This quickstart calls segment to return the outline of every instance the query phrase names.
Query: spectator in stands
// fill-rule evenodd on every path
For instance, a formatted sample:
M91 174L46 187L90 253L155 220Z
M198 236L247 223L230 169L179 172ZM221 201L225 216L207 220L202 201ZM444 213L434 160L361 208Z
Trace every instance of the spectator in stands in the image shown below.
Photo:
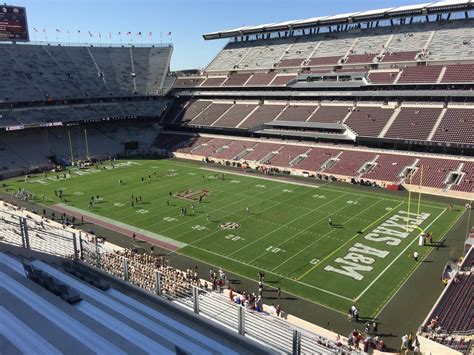
M419 343L416 343L413 349L413 351L414 355L421 355L421 353Z

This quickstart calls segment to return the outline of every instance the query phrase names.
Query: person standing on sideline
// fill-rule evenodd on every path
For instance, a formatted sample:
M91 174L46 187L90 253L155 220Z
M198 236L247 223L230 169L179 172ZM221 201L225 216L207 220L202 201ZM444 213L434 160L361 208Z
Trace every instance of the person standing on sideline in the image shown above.
M371 325L370 321L367 321L365 324L365 333L368 334L370 333Z
M418 261L419 255L417 251L415 251L413 255L415 261Z
M276 312L276 316L279 317L281 313L281 307L278 303L276 307L275 306Z
M378 333L378 325L376 321L374 320L372 323L373 333L376 334Z

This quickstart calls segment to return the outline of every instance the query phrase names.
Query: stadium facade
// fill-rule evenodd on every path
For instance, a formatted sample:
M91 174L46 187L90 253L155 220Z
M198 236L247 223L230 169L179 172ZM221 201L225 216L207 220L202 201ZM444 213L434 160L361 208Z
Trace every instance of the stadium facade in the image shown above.
M474 2L454 0L230 29L204 34L204 40L229 39L228 43L203 71L169 72L173 46L88 46L16 43L0 43L0 58L5 68L0 85L0 177L6 178L45 171L77 162L140 154L169 156L272 171L315 179L381 187L396 190L420 191L434 195L472 201L474 196ZM436 328L441 324L443 331L433 339L467 354L471 348L473 324L466 316L472 308L469 292L473 284L471 269L473 248L459 270L458 281L452 281L424 322L421 334L432 337L431 318L438 316ZM9 266L7 281L16 286L19 263L2 256L0 261Z

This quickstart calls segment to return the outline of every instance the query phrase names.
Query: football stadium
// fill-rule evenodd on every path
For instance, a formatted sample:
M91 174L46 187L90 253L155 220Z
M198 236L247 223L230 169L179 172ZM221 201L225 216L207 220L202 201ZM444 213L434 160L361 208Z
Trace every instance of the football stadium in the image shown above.
M0 5L0 57L4 68L0 85L0 177L2 181L0 232L0 354L32 353L287 354L360 354L364 353L467 354L474 353L474 220L471 216L474 185L474 1L448 0L339 14L310 13L311 18L245 26L200 34L202 43L221 40L223 47L203 69L171 70L177 45L161 41L98 43L75 43L58 41L36 41L37 29L28 27L26 6Z

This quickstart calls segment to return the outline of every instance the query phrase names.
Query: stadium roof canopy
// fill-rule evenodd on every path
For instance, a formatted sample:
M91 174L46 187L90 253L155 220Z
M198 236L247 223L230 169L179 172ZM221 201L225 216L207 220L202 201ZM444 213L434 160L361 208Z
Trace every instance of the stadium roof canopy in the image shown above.
M227 30L208 33L203 35L204 40L218 39L246 35L250 35L266 33L278 31L285 31L310 28L322 26L338 25L364 21L371 21L410 16L423 16L433 14L444 13L454 11L466 11L474 9L474 0L444 0L446 1L431 2L420 4L395 7L342 14L330 16L325 16L299 20L289 21L252 26L246 26Z

